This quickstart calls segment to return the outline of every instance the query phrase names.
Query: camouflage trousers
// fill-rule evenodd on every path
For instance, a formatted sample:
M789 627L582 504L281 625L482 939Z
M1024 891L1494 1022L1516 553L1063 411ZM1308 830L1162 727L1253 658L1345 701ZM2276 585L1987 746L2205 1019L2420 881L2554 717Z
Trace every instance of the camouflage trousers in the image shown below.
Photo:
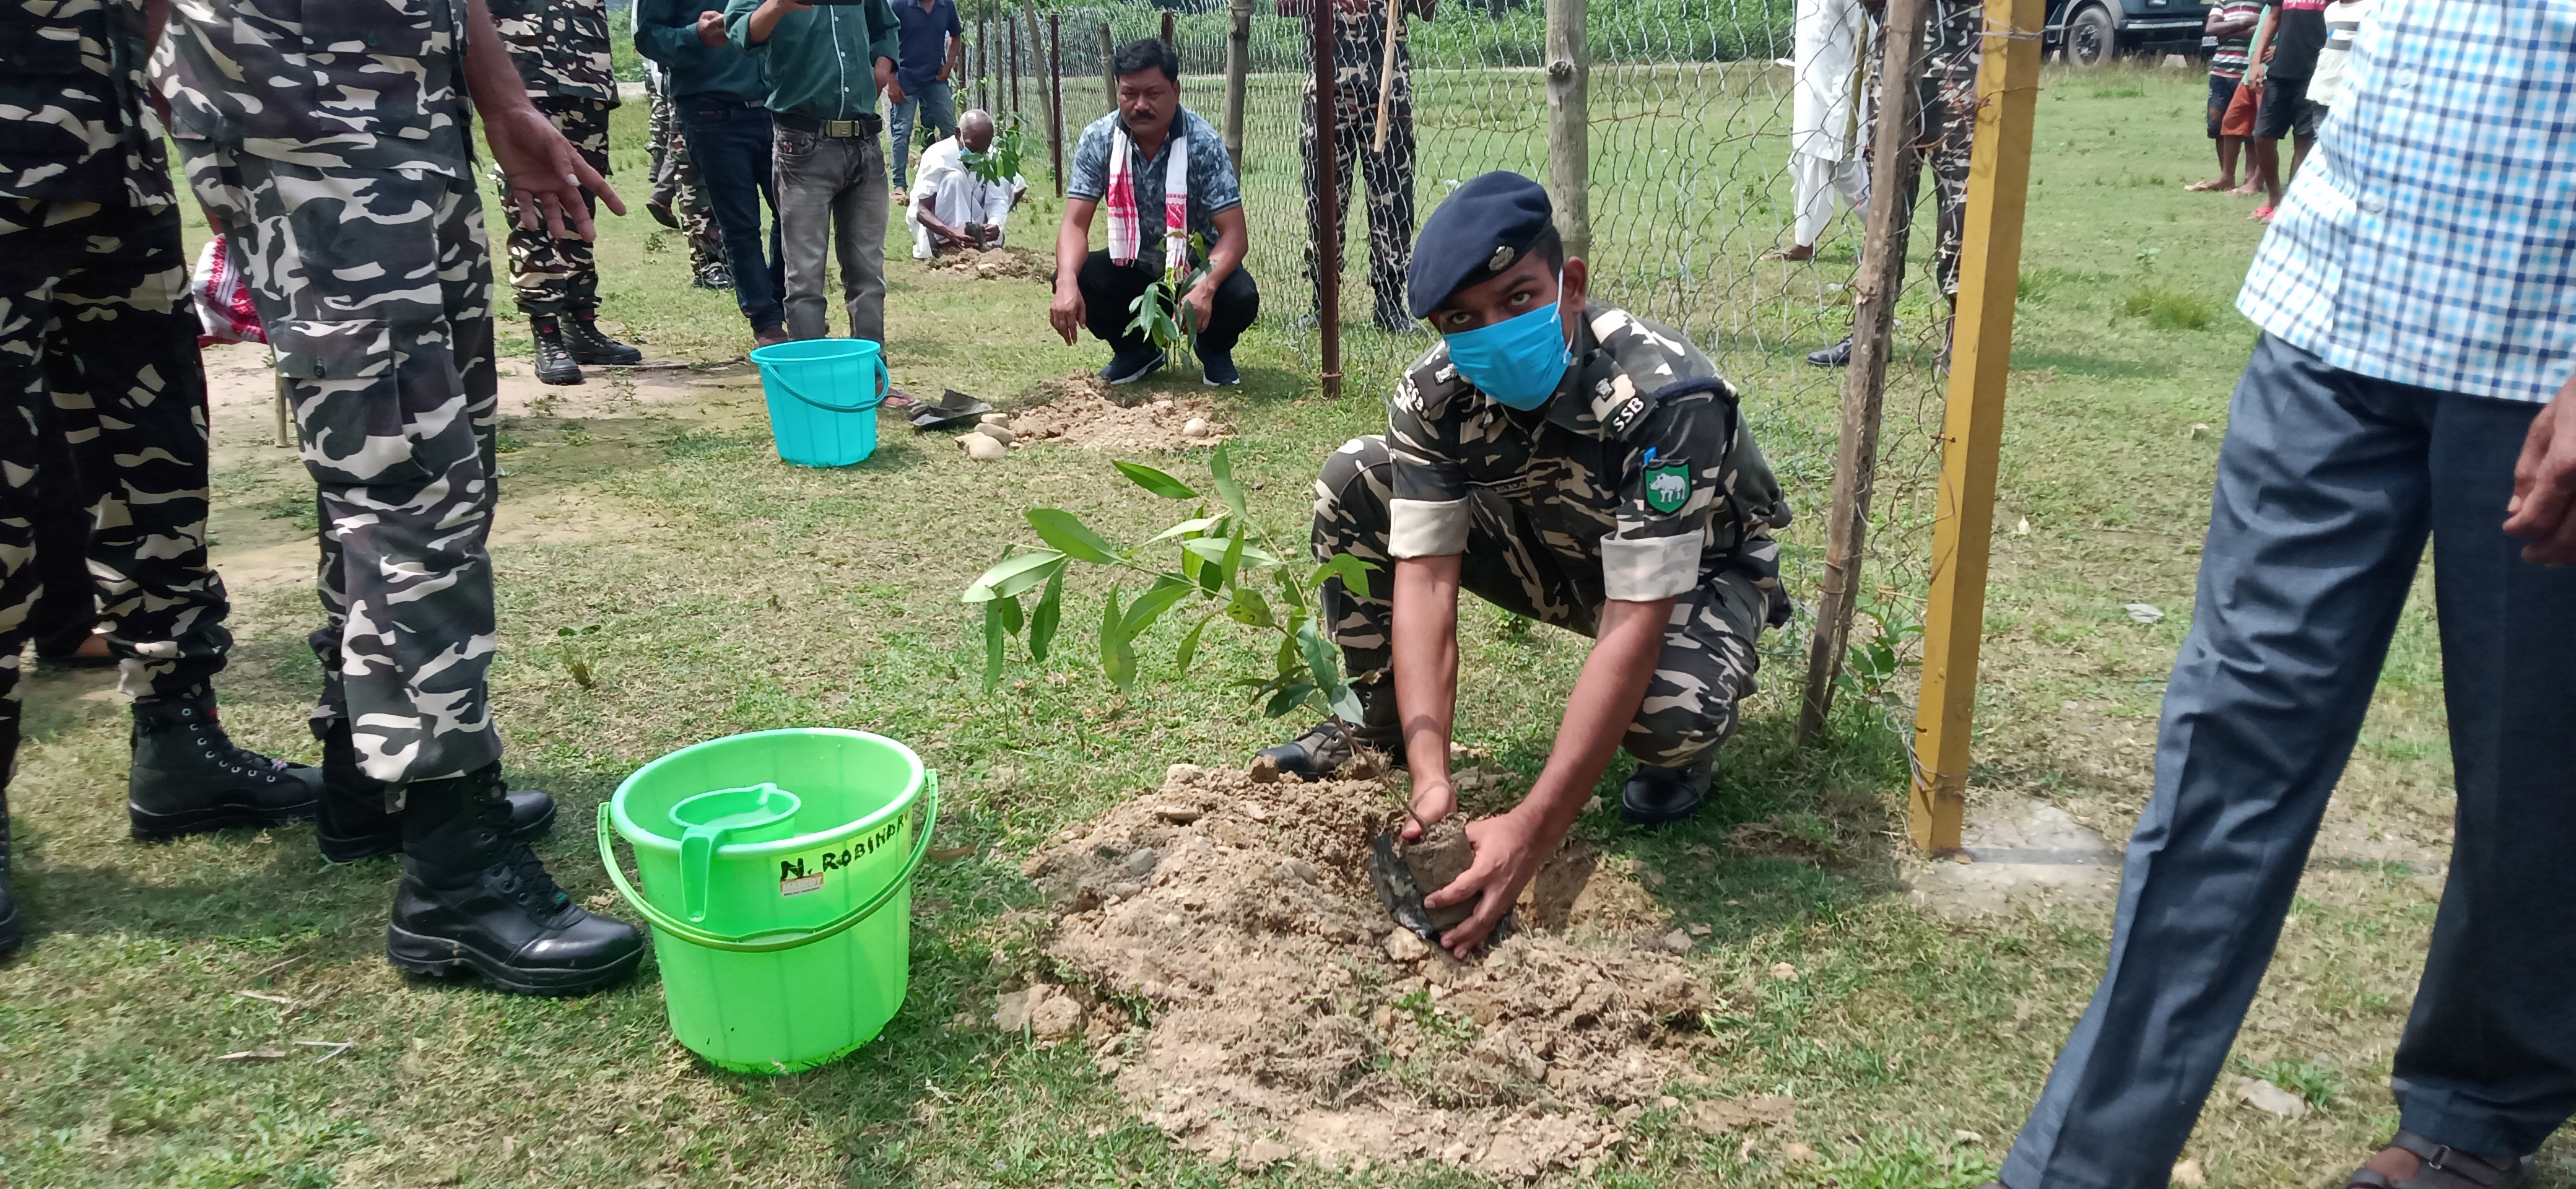
M1754 691L1758 660L1754 641L1768 618L1769 598L1752 576L1720 571L1675 601L1657 666L1622 746L1641 762L1675 767L1688 765L1729 739L1736 727L1738 702ZM1336 579L1327 583L1322 596L1324 620L1355 681L1383 680L1391 671L1390 453L1382 436L1354 438L1329 457L1316 484L1313 549L1318 561L1345 551L1376 566L1368 599L1354 596ZM1461 585L1491 605L1590 637L1596 632L1603 599L1599 559L1565 551L1542 538L1521 511L1497 493L1477 491L1461 565Z
M502 746L489 714L485 674L496 646L493 582L486 541L495 501L496 378L493 359L492 272L480 201L468 171L321 169L240 153L208 142L181 140L189 181L199 202L222 221L277 354L306 467L317 483L321 557L317 583L325 623L309 637L324 672L324 689L313 715L316 734L345 717L367 776L390 784L397 803L403 783L454 776L498 761Z
M555 239L541 226L533 230L520 226L518 209L496 164L490 171L499 193L499 205L509 229L506 241L513 295L522 314L586 314L598 308L598 277L591 243L575 235ZM537 104L591 167L605 176L609 173L608 145L610 112L615 105L607 101L549 97ZM583 204L596 216L596 200L585 192Z
M82 540L125 692L140 698L194 696L224 666L230 643L225 589L207 559L208 437L205 390L177 207L155 211L90 203L0 200L0 399L8 406L0 415L0 722L12 731L19 715L19 655L32 627L28 615L44 593L36 551L39 535ZM77 532L49 534L43 530L68 517L80 522Z
M1372 58L1364 68L1345 61L1339 65L1335 97L1334 151L1337 181L1332 226L1346 226L1348 201L1354 191L1364 191L1368 231L1368 276L1379 327L1399 331L1412 325L1404 296L1415 225L1415 128L1406 60L1399 50L1395 95L1390 97L1385 151L1376 150L1376 114L1381 62ZM1303 99L1300 149L1311 236L1305 254L1306 275L1312 284L1318 275L1319 203L1316 194L1319 164L1314 93L1310 85Z
M1930 175L1936 193L1937 237L1934 258L1937 279L1944 298L1956 298L1977 102L1975 77L1971 73L1964 78L1926 79L1920 86L1922 136L1916 141L1918 151L1924 153L1923 170Z
M691 272L702 273L710 266L726 261L713 219L711 202L700 184L669 97L648 78L649 109L648 140L652 200L676 213L689 248Z

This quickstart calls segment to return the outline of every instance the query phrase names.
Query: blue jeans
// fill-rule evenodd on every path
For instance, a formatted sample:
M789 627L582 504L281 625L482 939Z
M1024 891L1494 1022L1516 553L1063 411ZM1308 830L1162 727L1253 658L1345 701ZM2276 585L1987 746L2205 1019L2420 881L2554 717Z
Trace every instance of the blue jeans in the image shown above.
M706 191L733 280L738 307L756 332L784 324L784 261L773 181L771 116L765 109L735 104L698 103L684 96L675 100L691 160ZM764 201L772 214L765 255L760 228Z
M2530 1154L2576 1105L2576 829L2576 572L2521 562L2520 542L2501 533L2518 452L2539 405L2407 387L2343 371L2267 335L2234 393L2190 630L2167 686L2152 796L2128 849L2106 972L2001 1173L2010 1189L2164 1189L2269 962L2323 813L2356 739L2429 532L2457 797L2453 853L2419 988L2392 1066L2402 1128L2492 1158Z
M948 82L934 81L915 91L908 92L904 102L890 106L888 123L891 140L888 162L893 188L904 188L907 184L909 160L917 118L924 135L921 142L924 148L956 132L957 122L952 88Z

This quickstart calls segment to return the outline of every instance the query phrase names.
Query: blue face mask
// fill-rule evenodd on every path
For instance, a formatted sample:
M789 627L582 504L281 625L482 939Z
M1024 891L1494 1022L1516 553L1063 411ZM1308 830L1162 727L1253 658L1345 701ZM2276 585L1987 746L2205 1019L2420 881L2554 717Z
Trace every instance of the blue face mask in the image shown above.
M1513 410L1532 410L1547 402L1571 364L1571 353L1555 301L1543 307L1473 330L1445 335L1451 361L1462 375L1484 393Z

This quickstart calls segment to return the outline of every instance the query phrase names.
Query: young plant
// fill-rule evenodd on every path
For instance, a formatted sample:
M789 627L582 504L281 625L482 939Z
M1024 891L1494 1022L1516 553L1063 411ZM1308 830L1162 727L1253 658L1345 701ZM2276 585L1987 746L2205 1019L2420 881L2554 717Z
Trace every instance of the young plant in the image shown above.
M1167 356L1167 362L1178 367L1181 349L1191 343L1198 332L1195 310L1182 299L1208 272L1207 265L1190 263L1205 257L1204 238L1194 233L1188 238L1191 250L1186 258L1168 261L1164 278L1146 288L1128 307L1135 316L1127 329L1142 335Z
M1012 115L998 127L990 146L985 152L961 151L961 164L981 182L993 185L1008 185L1020 175L1024 143L1021 116Z
M1188 516L1137 546L1122 548L1092 531L1070 512L1040 507L1024 515L1045 546L1014 549L979 577L960 599L985 606L985 689L995 690L1008 663L1008 641L1022 637L1031 660L1043 663L1054 648L1063 616L1064 574L1075 562L1119 571L1100 612L1097 647L1102 673L1119 689L1130 687L1140 671L1134 642L1158 619L1175 612L1196 617L1179 643L1171 673L1185 676L1196 661L1205 631L1219 619L1278 639L1270 675L1237 678L1271 718L1309 706L1350 726L1362 717L1358 698L1343 676L1339 650L1320 630L1317 600L1324 582L1337 576L1352 591L1366 598L1371 566L1345 553L1311 569L1287 562L1268 534L1248 516L1243 488L1234 480L1226 449L1219 445L1210 461L1210 482L1218 501L1213 512L1203 501ZM1201 501L1200 492L1164 470L1120 460L1116 469L1139 488L1173 501ZM1145 588L1122 602L1122 588L1132 574ZM1024 611L1021 599L1035 593L1036 603Z

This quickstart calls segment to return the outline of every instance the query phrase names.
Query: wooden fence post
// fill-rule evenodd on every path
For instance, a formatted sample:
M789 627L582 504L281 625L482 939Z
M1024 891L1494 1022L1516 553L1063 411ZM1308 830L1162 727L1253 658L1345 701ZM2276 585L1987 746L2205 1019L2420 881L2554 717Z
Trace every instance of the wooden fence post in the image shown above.
M989 87L991 44L989 13L979 11L976 22L976 43L970 55L975 81L976 106L988 110L992 107Z
M1886 16L1886 47L1872 157L1873 195L1855 293L1851 354L1843 380L1841 428L1828 523L1829 538L1796 740L1804 744L1820 735L1829 712L1855 602L1873 491L1893 307L1900 290L1921 157L1915 146L1921 115L1917 83L1927 0L1889 0Z
M1177 55L1177 37L1176 22L1177 14L1166 8L1162 13L1159 37L1166 45L1172 47Z
M1106 104L1113 112L1117 106L1115 66L1115 47L1111 30L1104 15L1097 31L1098 50Z
M1990 0L1987 6L1966 210L1934 541L1909 819L1911 839L1926 853L1941 854L1960 847L1998 464L2040 67L2045 0Z
M1555 213L1555 219L1568 256L1589 258L1590 225L1588 211L1588 50L1585 33L1587 0L1545 0L1545 51L1549 109L1548 172L1546 184ZM1314 0L1318 7L1328 6L1329 0Z
M1229 7L1231 20L1227 52L1223 139L1233 165L1239 174L1243 163L1243 133L1248 82L1250 25L1253 8L1252 0L1231 0Z
M1060 15L1052 13L1048 17L1049 37L1049 73L1048 90L1049 98L1050 140L1054 180L1054 196L1060 200L1065 194L1065 123L1063 117L1061 31Z
M1309 11L1316 102L1312 106L1315 120L1314 189L1317 306L1320 326L1320 391L1325 400L1338 400L1342 384L1339 289L1342 269L1340 220L1333 215L1340 210L1336 131L1337 112L1332 0L1310 0Z
M1014 117L1021 115L1020 88L1021 41L1019 20L1015 14L1005 13L1002 19L1005 31L1004 46L1006 63L1003 74L1007 91L1007 106Z

